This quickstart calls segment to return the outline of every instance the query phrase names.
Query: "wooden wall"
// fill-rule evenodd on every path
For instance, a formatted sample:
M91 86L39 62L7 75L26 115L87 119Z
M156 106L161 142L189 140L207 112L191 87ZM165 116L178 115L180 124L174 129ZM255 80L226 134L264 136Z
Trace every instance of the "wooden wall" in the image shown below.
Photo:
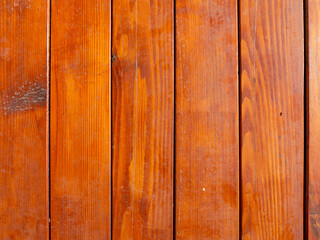
M320 239L320 162L318 148L320 141L320 0L2 0L0 4L0 239L119 239L123 240L174 239Z

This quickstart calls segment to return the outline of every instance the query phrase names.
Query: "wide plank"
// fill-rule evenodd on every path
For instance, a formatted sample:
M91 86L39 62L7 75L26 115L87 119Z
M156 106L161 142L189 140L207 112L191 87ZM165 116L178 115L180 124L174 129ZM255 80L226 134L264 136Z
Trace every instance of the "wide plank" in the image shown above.
M5 0L0 2L0 239L48 239L48 180L47 141L48 137L47 130L48 119L47 110L48 75L47 59L48 9L47 0L36 0L30 1L26 0L14 1Z
M202 0L198 1L190 0L176 0L176 129L176 213L175 217L176 231L176 239L239 239L239 133L238 58L237 0Z
M320 169L320 154L319 150L320 136L320 61L319 57L320 55L320 27L320 0L308 0L306 3L306 14L307 18L305 19L307 28L306 31L307 35L306 43L307 49L307 59L308 65L306 66L307 74L307 80L306 90L307 94L306 99L307 107L306 111L307 117L307 139L309 148L307 154L308 157L307 162L307 190L308 195L306 201L306 218L308 239L313 240L320 239L320 177L319 173Z
M112 90L113 150L113 239L133 239L138 240L159 239L168 240L173 238L173 167L174 85L174 55L173 0L158 1L148 0L118 0L113 2Z
M111 239L111 233L111 82L111 0L52 0L51 37L51 119L50 127L51 173L51 235L52 239L74 240L79 239Z
M303 207L304 153L304 34L303 1L299 0L242 0L240 4L241 56L241 148L241 168L242 180L241 184L242 220L242 239L282 239L303 239Z

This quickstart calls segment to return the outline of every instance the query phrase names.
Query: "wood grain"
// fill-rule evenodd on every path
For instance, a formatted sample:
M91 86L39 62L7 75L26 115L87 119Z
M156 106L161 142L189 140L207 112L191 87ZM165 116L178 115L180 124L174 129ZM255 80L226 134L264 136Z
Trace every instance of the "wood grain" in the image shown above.
M319 75L320 67L320 47L319 43L320 35L320 1L316 0L308 0L306 9L308 18L306 19L308 28L307 29L307 37L306 41L308 41L307 48L308 53L307 78L308 97L307 101L308 107L307 111L308 117L308 143L309 147L308 156L308 193L307 204L308 208L306 214L308 239L312 240L315 239L320 239L320 174L319 176L320 163L319 159L320 155L319 151L320 135L320 73Z
M303 188L304 154L304 54L303 1L297 0L243 0L240 5L241 53L241 123L242 201L242 239L303 239Z
M48 195L47 186L48 182L47 159L47 103L47 30L47 0L0 1L0 227L0 239L48 239Z
M176 239L239 239L239 164L238 91L237 4L237 0L205 0L201 1L183 0L176 0L176 127Z
M110 58L111 54L111 0L52 0L51 37L52 41L51 50L51 176L51 233L52 239L110 239L111 231L111 98Z
M113 239L144 239L172 239L173 235L173 127L174 109L173 104L174 98L173 53L174 49L173 38L173 0L159 1L146 0L142 1L134 0L119 0L113 2L113 53L112 78L113 134Z

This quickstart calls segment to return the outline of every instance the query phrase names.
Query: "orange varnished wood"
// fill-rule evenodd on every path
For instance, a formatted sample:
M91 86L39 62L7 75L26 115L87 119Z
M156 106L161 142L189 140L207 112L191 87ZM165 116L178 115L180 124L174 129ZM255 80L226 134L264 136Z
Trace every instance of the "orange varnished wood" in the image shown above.
M237 0L204 0L200 1L186 0L176 0L176 129L176 239L239 239L239 170L238 83Z
M26 0L14 1L5 0L0 2L0 239L46 239L48 235L48 193L47 188L48 178L46 150L47 146L47 69L47 0L36 0L30 1Z
M173 105L174 99L173 53L174 49L173 38L173 0L160 1L141 0L118 0L113 2L113 64L112 68L113 146L113 239L133 239L137 240L158 239L168 240L173 238L173 127L174 109Z
M111 0L52 0L51 33L51 138L50 146L51 156L51 239L73 240L78 239L110 239L111 229L111 101L110 73L111 25Z
M304 56L303 0L242 0L240 4L241 54L241 121L242 203L242 239L273 239L303 239L303 182L304 160Z
M313 240L320 239L320 163L320 154L319 150L320 136L320 60L320 0L307 0L308 5L306 9L308 18L306 19L308 28L307 27L308 57L308 63L307 67L308 77L307 83L308 91L308 110L308 140L309 149L308 156L308 171L309 175L307 175L308 179L308 198L306 199L308 208L306 214L308 226L307 227L308 239Z

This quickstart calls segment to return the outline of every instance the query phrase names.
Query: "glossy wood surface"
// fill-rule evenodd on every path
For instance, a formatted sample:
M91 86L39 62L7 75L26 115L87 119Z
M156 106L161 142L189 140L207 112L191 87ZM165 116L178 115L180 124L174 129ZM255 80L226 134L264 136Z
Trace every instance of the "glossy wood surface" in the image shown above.
M318 147L320 140L320 63L318 59L320 54L320 0L0 0L0 239L75 240L80 239L149 240L234 239L253 240L320 239L320 165Z
M304 161L304 34L303 1L297 0L242 0L240 4L241 52L241 120L242 204L242 239L303 239L303 183Z
M173 143L174 109L173 105L174 99L174 58L173 5L174 1L170 0L160 1L142 0L119 0L113 2L113 24L112 71L113 143L113 239L136 239L159 239L168 240L173 238Z
M20 1L0 1L0 239L46 239L48 235L48 195L47 186L48 182L47 159L47 141L48 137L47 130L47 70L47 0L36 0L32 1L22 0Z
M201 1L183 0L176 0L176 7L176 137L176 220L176 239L239 239L239 163L238 94L238 83L237 0L231 0L205 0Z
M320 176L319 172L320 168L320 155L319 151L320 135L320 73L319 75L320 67L320 47L319 43L320 33L320 1L316 0L309 0L306 5L307 15L306 22L307 20L307 49L308 53L307 78L307 86L308 90L307 101L308 107L307 111L308 117L308 140L309 150L307 155L308 157L307 185L308 189L307 203L307 212L306 214L308 239L313 240L320 239Z
M111 0L52 0L51 13L51 121L50 125L51 133L51 141L50 145L51 159L51 239L75 240L80 239L110 239L111 231L111 96L110 52L111 46Z

